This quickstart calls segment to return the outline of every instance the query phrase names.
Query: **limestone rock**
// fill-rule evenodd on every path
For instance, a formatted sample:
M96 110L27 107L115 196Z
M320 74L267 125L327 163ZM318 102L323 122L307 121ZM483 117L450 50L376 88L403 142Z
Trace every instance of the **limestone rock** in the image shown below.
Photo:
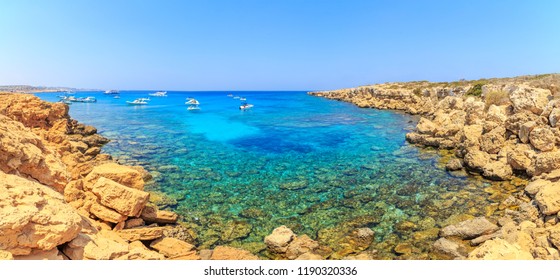
M531 167L528 171L531 175L537 176L543 173L548 173L556 169L560 169L560 151L553 152L547 152L536 154L534 158L533 163Z
M124 228L127 229L144 226L145 224L144 220L141 218L132 218L125 221L125 224Z
M0 250L0 260L14 260L14 258L12 254L13 253L7 252L9 251Z
M99 198L100 204L113 209L122 215L131 216L139 216L142 210L148 201L149 197L149 193L131 188L127 187L112 180L101 177L92 187L92 192Z
M452 159L446 164L445 169L451 171L461 170L463 166L463 163L461 159L455 158L453 159Z
M21 256L17 256L13 259L18 260L65 260L65 259L64 255L56 248L54 248L50 250L33 250L29 255Z
M513 175L513 171L510 165L501 161L490 161L490 162L483 166L483 176L486 178L493 180L507 180Z
M489 161L490 163L490 155L487 153L479 150L473 149L472 149L465 155L464 160L466 166L473 170L482 171L484 166L488 164Z
M535 197L535 200L541 212L546 215L552 215L558 213L560 210L560 182L551 182L548 184L543 184L539 189Z
M151 223L169 224L176 223L179 216L175 213L170 211L159 210L156 206L150 205L149 205L145 207L144 208L140 216L144 221Z
M537 149L544 152L553 150L555 147L555 142L556 142L554 133L547 127L540 126L534 128L531 132L529 136L529 140L531 144Z
M483 131L483 127L480 125L469 125L463 127L462 137L464 145L467 147L478 147L480 144L480 139L482 135Z
M283 225L273 230L272 234L265 237L264 241L270 251L277 253L285 253L288 247L288 244L297 236L290 229Z
M462 259L466 257L467 253L467 249L462 245L449 240L445 238L440 238L433 244L434 250L440 253L455 259Z
M289 259L295 259L304 254L309 252L313 252L315 250L319 247L319 243L313 240L304 234L304 235L296 237L292 242L290 242L286 251L286 257Z
M113 210L112 209L100 204L97 202L93 202L89 210L91 213L101 220L113 223L119 223L126 220L127 216L119 213Z
M520 126L519 131L519 139L520 139L522 143L529 143L529 138L530 134L532 131L537 125L538 124L534 121L528 121Z
M486 241L480 246L476 248L468 255L468 259L473 260L533 260L533 257L531 253L522 250L519 245L512 244L500 238L495 239Z
M553 108L549 116L549 122L552 127L556 127L559 125L560 115L560 108Z
M21 124L12 120L6 116L0 115L0 171L10 174L18 175L33 179L43 184L56 189L57 191L62 192L68 180L68 174L65 166L57 156L53 150L46 146L42 139Z
M194 248L195 250L195 246L178 239L167 237L162 237L151 242L150 247L158 251L159 253L164 255L169 258L174 258L186 255L190 255Z
M461 222L457 224L448 226L442 229L440 233L441 237L457 236L463 239L472 239L484 234L488 234L494 232L498 230L498 226L490 222L484 217L478 217L473 219Z
M112 238L108 238L101 234L92 235L86 234L79 234L77 237L63 247L63 252L72 260L111 260L116 259L125 255L129 252L127 244L117 241Z
M252 254L248 251L227 246L217 246L213 251L212 256L209 258L212 260L258 260L258 257Z
M545 89L533 88L525 86L518 86L512 85L506 90L510 92L509 96L512 103L515 111L518 112L526 110L530 111L536 115L540 115L549 102L549 98L551 94L550 90Z
M504 144L505 140L505 127L496 127L491 131L481 136L480 142L480 146L481 150L490 154L497 154L500 150Z
M552 183L551 181L541 179L537 179L527 184L524 191L531 195L536 195L543 187Z
M529 145L523 144L518 144L512 149L508 151L506 156L507 158L507 163L515 170L526 170L530 168L532 164L532 159L535 153Z
M307 252L297 257L295 260L323 260L324 258L320 255L309 252Z
M421 118L416 127L419 133L433 135L437 132L438 128L433 122L425 118Z
M143 174L137 170L131 167L120 165L116 163L108 163L94 167L92 171L87 176L84 181L85 186L91 189L96 182L98 178L103 177L109 179L126 186L135 189L140 190L144 190L144 185Z
M51 250L57 246L73 239L79 232L81 219L77 211L63 201L63 196L50 188L17 176L6 174L0 171L0 250L8 251L14 255L26 255L31 253L32 249Z
M154 240L159 238L163 236L164 231L164 227L134 227L136 228L125 229L117 231L117 234L122 238L129 241L146 240Z

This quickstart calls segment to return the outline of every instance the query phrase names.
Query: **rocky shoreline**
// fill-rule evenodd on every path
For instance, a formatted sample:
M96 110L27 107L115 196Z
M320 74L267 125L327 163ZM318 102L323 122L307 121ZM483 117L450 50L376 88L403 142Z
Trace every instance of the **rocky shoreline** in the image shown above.
M247 250L221 245L208 249L197 248L196 239L190 229L181 225L180 218L176 213L158 209L157 203L162 199L161 194L144 191L145 183L151 181L151 175L140 166L125 166L114 161L110 155L101 153L101 147L110 141L98 134L96 128L78 123L70 118L67 105L60 103L50 103L28 94L0 93L0 260L157 260L255 260L260 258ZM265 254L267 259L326 259L334 255L342 257L356 252L351 258L372 259L369 253L356 254L367 249L373 240L373 230L366 228L357 230L346 237L345 253L335 252L305 235L298 236L285 226L280 226L264 239Z
M560 227L558 214L560 210L560 153L558 149L560 142L560 98L558 94L560 74L542 75L445 83L415 82L382 84L330 91L312 92L308 94L352 103L363 108L402 110L408 113L422 115L415 131L407 134L406 139L411 143L424 147L431 147L450 152L455 156L446 163L446 169L453 171L462 169L471 174L477 174L494 181L517 181L521 178L530 180L528 184L522 184L516 194L507 198L510 209L506 209L504 216L494 224L482 217L469 220L442 229L439 233L440 238L434 244L434 250L442 254L442 258L468 259L559 259Z
M163 199L143 189L152 176L141 167L120 165L109 155L101 153L101 147L110 140L99 135L94 127L81 124L70 118L67 105L46 102L27 94L0 94L0 259L156 259L181 259L186 260L217 259L373 259L384 258L376 253L372 228L360 227L341 235L336 248L330 248L306 235L298 235L285 226L280 226L264 239L265 252L258 256L246 250L220 245L210 249L197 248L196 238L188 227L181 226L181 218L175 213L158 209L157 201ZM353 103L361 107L400 110L422 116L414 132L407 134L407 140L421 146L435 147L453 156L444 164L448 170L462 170L494 180L505 180L511 183L513 195L505 196L501 204L504 215L498 219L486 217L453 217L454 222L448 226L415 232L423 240L425 235L436 240L429 258L450 259L559 259L560 227L557 223L560 210L560 162L556 156L560 135L556 123L558 110L555 97L558 75L545 76L438 84L423 82L379 85L310 94ZM414 256L414 243L398 243L392 250L401 257ZM414 224L404 221L394 225L399 228L415 228Z

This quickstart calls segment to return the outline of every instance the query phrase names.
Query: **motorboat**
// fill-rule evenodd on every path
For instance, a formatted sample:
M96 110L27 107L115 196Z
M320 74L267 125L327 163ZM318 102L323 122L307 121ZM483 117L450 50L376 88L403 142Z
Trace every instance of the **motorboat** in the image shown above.
M193 98L187 98L188 101L184 103L187 105L198 105L200 104L199 101Z
M200 106L199 108L198 105L192 105L188 107L187 110L192 111L196 111L200 110Z
M88 103L93 103L97 102L96 98L94 97L87 97L85 98L79 98L75 101L77 102Z
M144 105L148 104L149 99L147 98L139 98L133 101L126 101L127 104L132 105Z
M246 98L244 97L240 97L239 100L242 101L246 101Z
M107 90L103 93L106 94L118 94L121 93L117 90Z
M240 97L238 96L234 96L233 99L240 99Z
M115 95L114 98L115 99L120 99L120 96L119 95Z
M233 97L233 94L229 94L226 96L230 97Z
M153 93L149 94L149 96L162 97L167 97L167 92L165 91L160 91Z
M249 104L245 102L246 103L244 103L238 107L240 108L238 109L245 111L243 110L247 110L250 109L254 107L254 106L255 105Z

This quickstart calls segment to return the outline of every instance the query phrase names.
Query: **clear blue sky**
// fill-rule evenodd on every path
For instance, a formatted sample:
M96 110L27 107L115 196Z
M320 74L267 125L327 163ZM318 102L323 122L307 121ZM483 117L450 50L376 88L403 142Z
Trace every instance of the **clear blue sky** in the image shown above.
M217 90L296 90L331 89L391 81L425 80L438 81L560 72L560 1L351 1L305 0L247 1L243 0L205 1L46 1L2 0L0 4L0 84L22 84L110 89Z

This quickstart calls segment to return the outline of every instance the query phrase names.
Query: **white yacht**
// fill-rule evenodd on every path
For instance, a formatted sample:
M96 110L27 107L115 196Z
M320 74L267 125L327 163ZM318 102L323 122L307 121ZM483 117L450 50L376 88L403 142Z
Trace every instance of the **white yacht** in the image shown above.
M147 98L139 98L133 101L126 101L127 104L132 105L144 105L148 104L149 99Z
M249 104L245 102L246 103L244 103L241 105L240 105L239 109L245 111L243 110L248 110L254 107L254 105L250 104Z
M167 97L167 92L165 91L160 91L153 93L149 94L149 96L162 97Z
M103 93L108 94L118 94L121 93L117 90L107 90Z

